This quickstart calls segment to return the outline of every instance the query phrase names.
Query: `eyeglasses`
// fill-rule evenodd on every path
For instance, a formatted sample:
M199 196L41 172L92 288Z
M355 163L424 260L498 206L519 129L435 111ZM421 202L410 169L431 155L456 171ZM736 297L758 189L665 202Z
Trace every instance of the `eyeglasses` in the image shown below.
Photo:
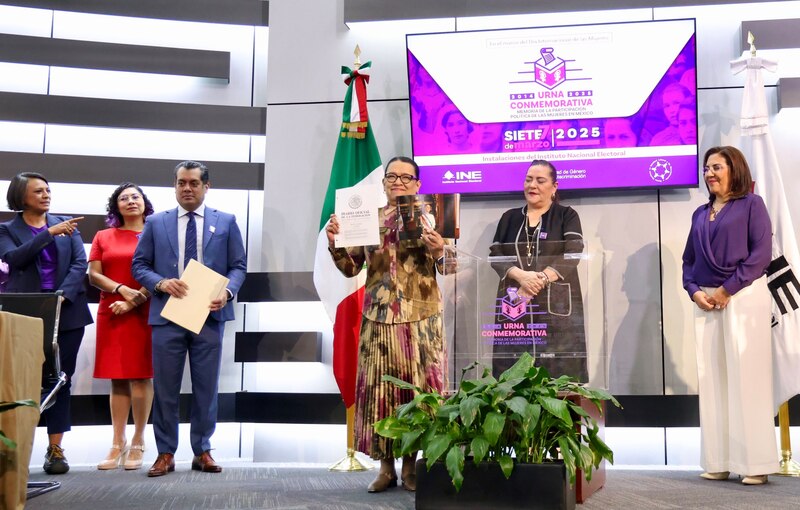
M142 196L138 194L130 194L132 195L127 195L119 196L118 199L119 202L128 202L130 201L135 202L142 198Z
M404 184L409 184L413 181L418 180L416 177L409 175L405 174L401 175L398 175L391 173L384 175L385 180L390 183L395 183L398 179Z
M715 173L719 173L720 171L727 170L727 166L719 164L715 164L711 166L707 166L703 167L703 172L704 174L710 172L708 171L712 171Z

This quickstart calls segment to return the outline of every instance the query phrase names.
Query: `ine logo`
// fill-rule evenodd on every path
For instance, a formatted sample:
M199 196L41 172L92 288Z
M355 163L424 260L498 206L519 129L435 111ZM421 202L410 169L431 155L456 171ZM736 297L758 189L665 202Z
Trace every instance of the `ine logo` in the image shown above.
M665 182L672 176L672 168L670 162L664 159L656 159L649 165L649 174L652 180L659 183Z
M478 183L483 182L482 171L480 170L463 171L461 170L454 171L447 170L443 175L442 183Z

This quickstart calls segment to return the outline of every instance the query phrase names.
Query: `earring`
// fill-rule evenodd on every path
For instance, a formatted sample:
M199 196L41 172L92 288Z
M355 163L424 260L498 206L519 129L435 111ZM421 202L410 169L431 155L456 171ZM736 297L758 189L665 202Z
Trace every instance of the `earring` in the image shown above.
M554 201L556 200L556 195L555 193L551 196L551 200Z

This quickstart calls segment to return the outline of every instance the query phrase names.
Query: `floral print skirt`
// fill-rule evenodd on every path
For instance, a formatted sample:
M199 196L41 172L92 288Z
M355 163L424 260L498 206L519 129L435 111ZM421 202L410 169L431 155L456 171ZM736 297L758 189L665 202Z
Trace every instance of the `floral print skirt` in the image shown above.
M354 432L356 449L375 459L392 458L391 441L376 434L373 428L374 423L392 414L397 406L411 401L414 396L412 391L402 390L390 383L381 381L382 375L390 375L411 383L427 391L435 390L442 391L446 388L447 372L447 359L443 337L442 315L440 313L415 322L391 324L375 322L362 316L356 386L356 402Z

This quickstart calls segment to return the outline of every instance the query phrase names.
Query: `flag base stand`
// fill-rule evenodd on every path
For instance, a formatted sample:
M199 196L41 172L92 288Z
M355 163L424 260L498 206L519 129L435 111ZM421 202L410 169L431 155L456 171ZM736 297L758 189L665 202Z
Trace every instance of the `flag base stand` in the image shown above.
M800 477L800 465L796 461L792 460L792 454L791 450L782 450L781 455L782 456L779 469L775 474L781 476Z
M329 468L329 471L344 472L354 472L365 471L373 468L373 466L364 464L356 458L355 453L354 428L355 406L346 407L347 441L347 455Z
M779 424L781 439L781 457L779 469L775 474L782 476L800 477L800 465L796 462L792 460L792 453L789 429L790 426L788 402L784 402L779 408L778 412Z
M362 463L356 458L354 449L348 447L347 455L329 468L329 471L344 472L352 472L365 471L373 468L371 466L367 466Z

